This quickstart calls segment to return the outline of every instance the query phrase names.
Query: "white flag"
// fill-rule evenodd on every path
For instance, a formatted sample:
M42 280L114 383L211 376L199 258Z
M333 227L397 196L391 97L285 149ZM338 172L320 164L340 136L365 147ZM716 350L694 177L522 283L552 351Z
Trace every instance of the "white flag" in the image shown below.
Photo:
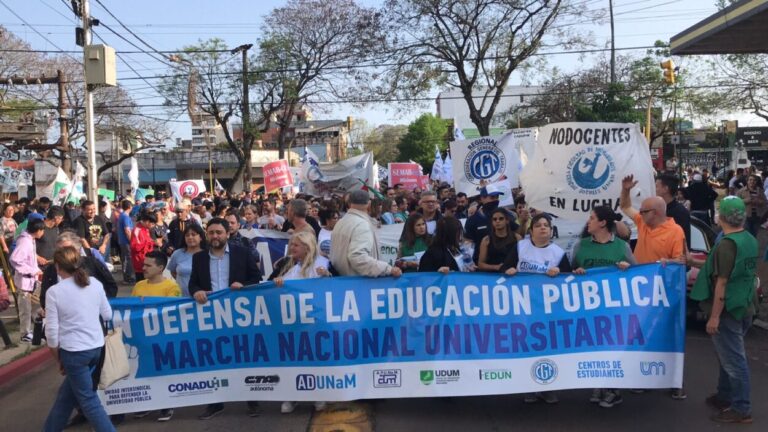
M130 182L132 195L138 190L139 186L139 171L137 161L135 157L131 157L130 163L131 167L128 174L128 178Z
M188 197L192 199L197 198L198 195L206 191L205 182L202 180L180 180L178 181L169 181L172 193L177 202L181 202L184 197Z
M443 175L442 180L447 183L453 184L452 161L449 152L443 162Z
M436 145L435 161L434 161L431 174L431 180L436 181L443 181L443 163L440 151L438 146Z
M462 131L459 127L458 124L454 118L454 129L453 133L455 141L462 140L466 139Z

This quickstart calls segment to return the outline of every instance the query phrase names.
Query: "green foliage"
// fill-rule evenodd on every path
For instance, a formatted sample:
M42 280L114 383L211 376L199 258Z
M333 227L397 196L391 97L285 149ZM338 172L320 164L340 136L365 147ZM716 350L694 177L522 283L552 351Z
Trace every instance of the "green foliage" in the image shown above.
M607 122L634 123L642 121L643 117L642 113L636 108L636 101L626 92L623 84L619 83L614 83L609 85L607 90L594 96L590 107L584 105L577 107L576 115L577 121L594 122Z
M436 144L443 151L447 145L446 138L450 122L428 113L422 115L408 126L407 132L400 140L397 146L399 152L398 161L405 161L412 160L422 165L426 172L430 172L434 161Z

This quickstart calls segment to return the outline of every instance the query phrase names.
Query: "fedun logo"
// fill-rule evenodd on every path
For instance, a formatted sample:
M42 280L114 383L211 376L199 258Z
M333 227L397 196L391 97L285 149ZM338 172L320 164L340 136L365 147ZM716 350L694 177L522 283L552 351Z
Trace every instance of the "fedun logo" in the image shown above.
M430 385L434 380L434 371L432 370L421 370L420 373L420 381L425 385Z
M531 376L535 382L545 385L554 382L558 374L558 369L556 363L548 359L541 359L534 363L531 369Z
M338 377L333 375L319 375L301 374L296 376L296 389L300 391L327 390L350 388L356 388L356 374L346 374L342 377Z
M566 173L566 178L567 182L571 188L582 193L592 195L598 194L607 190L615 178L615 165L612 156L606 151L600 148L593 148L591 147L578 152L572 157L568 163Z
M640 362L640 370L642 375L646 376L655 375L655 376L662 375L666 375L666 367L664 362L658 361L652 362Z
M496 141L486 137L473 141L469 147L469 151L466 156L463 163L465 176L472 183L479 184L482 179L491 182L496 180L504 174L506 170L506 159L504 153L497 145Z
M494 370L479 370L479 380L505 380L512 379L512 373L510 370L500 369Z

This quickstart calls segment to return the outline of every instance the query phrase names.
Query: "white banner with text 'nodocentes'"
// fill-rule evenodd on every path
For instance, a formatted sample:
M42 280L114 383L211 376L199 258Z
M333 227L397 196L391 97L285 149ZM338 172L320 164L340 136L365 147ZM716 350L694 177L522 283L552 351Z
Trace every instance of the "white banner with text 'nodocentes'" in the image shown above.
M634 205L638 207L642 199L655 195L654 172L646 139L636 124L604 123L556 123L540 128L535 151L522 172L520 178L526 199L530 206L538 210L553 214L565 220L586 222L593 207L607 205L618 211L622 179L631 173L639 184L630 192Z

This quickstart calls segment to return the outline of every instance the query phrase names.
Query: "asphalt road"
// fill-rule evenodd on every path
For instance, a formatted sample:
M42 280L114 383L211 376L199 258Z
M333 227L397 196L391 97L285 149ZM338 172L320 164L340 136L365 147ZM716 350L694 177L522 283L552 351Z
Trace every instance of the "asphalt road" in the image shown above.
M704 403L704 398L715 389L717 371L717 361L709 338L699 327L688 330L686 354L685 384L689 397L684 401L671 400L667 391L652 391L641 394L624 393L625 403L611 409L603 409L588 402L589 390L560 391L561 402L556 405L524 405L520 395L449 398L379 400L371 403L372 421L376 431L418 432L433 431L447 432L486 431L645 431L709 431L735 429L746 431L766 430L768 401L768 332L754 327L748 336L747 345L752 375L752 393L755 423L751 425L718 425L707 418L713 413ZM142 419L129 418L118 429L122 431L265 431L278 432L307 431L312 415L312 404L300 405L293 414L280 415L278 402L262 403L263 413L259 418L248 418L244 402L228 404L221 415L206 422L196 418L204 406L177 409L172 422L156 423L154 414ZM0 428L5 431L40 431L62 379L50 364L47 368L31 374L23 380L0 389ZM70 429L77 432L91 430L86 426Z

